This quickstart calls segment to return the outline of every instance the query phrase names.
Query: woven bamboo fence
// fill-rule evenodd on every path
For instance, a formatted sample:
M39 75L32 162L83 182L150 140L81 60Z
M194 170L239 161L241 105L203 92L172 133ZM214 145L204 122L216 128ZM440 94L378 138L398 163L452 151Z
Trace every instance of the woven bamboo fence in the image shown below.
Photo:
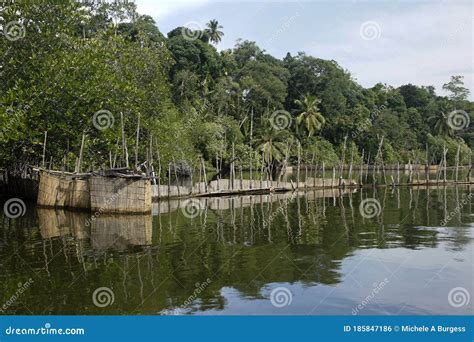
M40 179L37 203L39 207L64 208L70 208L87 210L91 208L90 201L89 181L82 179L76 179L72 176L68 175L54 174L44 171L42 171L40 175Z
M113 177L93 176L89 179L90 185L90 190L91 210L95 215L105 213L150 213L152 209L152 191L149 179L138 177Z

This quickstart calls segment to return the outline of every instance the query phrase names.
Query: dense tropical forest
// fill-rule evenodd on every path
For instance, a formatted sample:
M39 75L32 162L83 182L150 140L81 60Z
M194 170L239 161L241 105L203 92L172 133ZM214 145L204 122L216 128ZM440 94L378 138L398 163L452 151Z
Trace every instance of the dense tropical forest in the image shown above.
M50 167L71 171L75 169L84 135L83 164L87 169L104 167L125 165L124 155L130 149L130 164L146 162L152 154L164 165L178 160L194 165L202 157L209 169L214 169L216 161L228 166L232 158L232 146L241 166L247 167L250 162L274 166L285 162L294 163L299 153L303 161L336 165L346 162L351 150L356 163L375 156L383 136L383 158L386 163L417 161L435 164L441 161L444 145L448 150L448 164L453 164L458 146L464 163L474 145L472 129L465 123L474 122L474 103L468 101L469 91L464 86L462 76L454 75L443 87L449 96L437 96L433 86L404 85L397 88L381 83L367 89L359 85L347 71L335 61L319 59L301 52L296 55L287 54L282 60L269 55L253 41L238 40L233 49L220 51L216 48L226 31L217 20L211 20L200 30L178 27L165 35L150 16L137 14L135 4L106 4L65 2L37 3L20 2L0 5L0 25L3 29L0 52L0 167L41 164L45 135L47 131L46 160ZM452 120L452 112L460 116Z

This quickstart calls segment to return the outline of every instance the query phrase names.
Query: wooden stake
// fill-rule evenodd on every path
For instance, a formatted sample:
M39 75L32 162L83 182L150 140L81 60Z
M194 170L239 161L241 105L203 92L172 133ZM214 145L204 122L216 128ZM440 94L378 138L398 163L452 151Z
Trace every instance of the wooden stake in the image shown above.
M83 152L85 141L85 133L83 133L82 138L82 139L79 156L77 168L77 173L81 173L82 171L82 166Z
M299 188L300 184L300 172L301 154L301 146L299 141L298 143L298 153L297 170L297 188Z
M456 160L455 173L455 181L458 182L458 172L460 157L460 144L458 144L456 156Z
M47 136L48 132L46 130L44 133L43 154L42 157L42 167L45 168L46 162L45 163L46 152Z
M129 168L128 149L127 146L127 141L126 141L124 125L123 112L121 112L121 121L122 139L122 150L123 156L126 166L126 168Z
M135 168L137 171L138 167L138 153L139 143L140 125L140 114L138 114L138 119L136 135L135 153Z
M201 161L203 169L203 174L205 185L205 191L207 194L208 190L207 179L206 170L203 158L201 156Z

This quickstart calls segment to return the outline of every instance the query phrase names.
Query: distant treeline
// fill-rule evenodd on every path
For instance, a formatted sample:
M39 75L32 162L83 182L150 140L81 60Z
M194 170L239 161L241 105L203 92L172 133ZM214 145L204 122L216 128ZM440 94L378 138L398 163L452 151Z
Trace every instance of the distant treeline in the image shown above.
M382 83L368 89L361 87L336 61L324 60L301 53L294 56L287 54L283 61L268 54L251 41L239 40L233 49L218 52L216 48L226 31L216 20L193 28L179 27L164 35L150 16L138 14L133 3L108 4L68 2L0 4L0 26L4 32L0 39L0 168L42 163L44 135L47 131L46 162L56 169L74 170L85 134L82 168L95 168L113 166L125 166L125 153L130 151L130 165L135 165L135 153L139 164L151 159L165 168L171 162L186 161L191 165L199 165L201 156L210 169L218 163L224 168L232 162L232 145L238 163L245 167L250 164L271 166L295 162L299 153L302 162L325 163L329 166L349 162L349 155L358 165L362 156L371 162L383 157L385 163L416 161L439 164L446 146L448 164L453 165L459 145L461 161L466 164L473 145L473 132L469 123L474 121L474 103L467 100L469 92L464 86L462 76L454 76L443 86L450 96L437 96L432 86L421 87L409 84L396 88Z

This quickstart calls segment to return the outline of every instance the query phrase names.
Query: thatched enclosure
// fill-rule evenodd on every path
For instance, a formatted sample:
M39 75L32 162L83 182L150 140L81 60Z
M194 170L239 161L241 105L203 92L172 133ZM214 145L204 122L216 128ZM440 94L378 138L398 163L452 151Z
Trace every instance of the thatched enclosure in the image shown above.
M146 178L139 176L106 177L102 176L93 176L89 179L90 187L90 191L91 209L93 213L150 213L152 209L152 191L150 181Z
M75 176L58 173L53 173L41 170L37 204L42 207L61 208L67 208L88 210L91 208L89 180L79 178Z

